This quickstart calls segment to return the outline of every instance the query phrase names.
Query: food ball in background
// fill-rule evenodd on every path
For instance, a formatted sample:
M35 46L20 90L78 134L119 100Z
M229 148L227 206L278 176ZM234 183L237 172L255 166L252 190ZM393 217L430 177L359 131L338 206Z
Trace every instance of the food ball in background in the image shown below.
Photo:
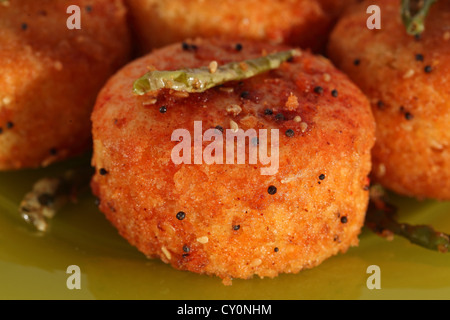
M98 92L109 76L128 61L130 50L130 36L126 21L126 9L121 1L99 0L54 1L46 0L15 0L0 2L0 170L16 169L43 166L83 152L92 147L90 115ZM70 5L78 5L81 10L81 29L68 30L66 21L71 15L65 12Z
M365 2L348 10L332 33L328 52L333 62L346 73L363 91L370 99L377 126L377 142L373 151L373 178L384 186L401 194L422 198L450 199L450 20L450 1L438 1L431 9L425 23L425 30L419 38L407 34L400 18L400 1L378 0ZM366 8L373 4L380 6L382 23L381 30L370 30L364 27L367 19Z
M257 58L264 54L287 50L285 46L242 40L238 50L235 42L198 39L187 44L178 43L162 48L128 65L112 77L100 94L92 116L94 145L93 164L97 170L92 182L93 191L100 200L100 209L125 238L148 257L158 258L178 269L219 276L228 284L232 278L273 277L282 272L291 273L316 266L326 259L357 244L368 202L368 175L371 169L370 152L374 142L374 122L367 99L345 75L335 69L327 59L305 52L291 61L283 63L280 68L243 81L230 82L201 93L188 93L161 89L157 95L136 96L132 91L133 82L147 72L149 66L158 70L174 70L184 67L193 68L210 65L215 60L219 66L229 62ZM201 121L203 130L214 128L225 135L229 128L279 130L279 169L274 175L261 175L261 168L269 166L261 163L229 164L175 164L171 158L172 150L178 143L171 138L175 129L187 129L194 138L194 121ZM210 144L204 141L202 149Z
M160 47L189 38L202 37L213 37L242 38L258 40L264 40L277 43L283 43L304 48L311 48L316 51L321 51L324 47L329 33L339 13L346 7L358 0L340 0L336 1L322 0L173 0L127 0L130 12L131 21L134 28L141 53L145 53Z

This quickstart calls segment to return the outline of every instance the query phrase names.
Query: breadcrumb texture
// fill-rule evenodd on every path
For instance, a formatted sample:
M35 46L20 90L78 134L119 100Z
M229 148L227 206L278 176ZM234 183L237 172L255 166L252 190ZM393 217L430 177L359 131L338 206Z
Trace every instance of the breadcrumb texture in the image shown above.
M343 9L358 0L276 0L176 0L126 0L130 10L130 16L140 47L141 52L148 52L152 49L160 47L189 38L200 37L214 37L219 36L234 39L238 37L257 40L264 40L277 43L284 43L305 48L320 50L324 49L327 38L336 19Z
M400 19L399 10L399 1L380 0L366 2L353 8L343 17L332 34L328 52L331 58L370 98L377 125L377 142L373 152L373 178L390 189L404 195L422 198L450 199L450 45L450 1L440 1L432 8L426 21L426 29L419 39L407 35ZM380 6L382 14L382 30L369 30L363 27L368 17L364 10L370 3ZM353 63L356 59L361 60L358 66ZM431 72L425 72L428 65Z
M219 276L229 285L232 278L273 277L282 272L293 273L316 266L326 259L357 244L368 201L368 175L371 169L370 150L374 143L374 122L367 99L353 84L326 59L304 52L291 62L283 63L280 68L241 82L232 82L220 87L182 97L167 90L161 91L156 95L136 96L132 94L132 83L150 67L162 70L206 66L213 60L220 64L259 57L264 52L270 53L288 49L286 47L242 40L243 49L237 52L233 42L197 39L191 43L198 47L194 52L183 50L180 43L160 49L128 65L112 78L100 94L92 116L94 143L93 165L98 169L92 181L93 192L100 198L100 209L126 239L148 257L160 259L178 269ZM179 142L170 140L175 129L188 129L193 138L194 121L202 121L203 131L220 126L226 131L234 121L241 129L279 129L279 171L273 175L262 175L260 169L268 166L260 164L210 164L175 164L171 159L171 151ZM229 105L239 105L242 110L238 114L226 111ZM338 99L331 96L332 89L340 90ZM299 100L295 105L287 102L295 95ZM268 194L270 185L277 188L276 194ZM322 85L323 93L318 95L313 89ZM176 219L179 211L186 213L183 220ZM109 174L102 176L97 172L104 167ZM295 133L288 136L284 133L290 129ZM328 82L324 82L324 74L329 74ZM166 107L166 113L159 112L162 106ZM284 115L284 120L277 120L279 114ZM274 114L267 114L266 109L272 110ZM211 143L203 142L203 149Z
M126 21L126 9L121 1L99 0L95 1L83 0L74 1L64 0L53 1L47 0L14 0L0 2L0 129L0 170L46 166L54 162L85 151L91 147L91 133L90 114L95 103L96 96L108 78L115 71L127 62L130 49L130 36ZM69 30L65 24L70 15L65 12L70 5L78 5L81 10L81 29Z

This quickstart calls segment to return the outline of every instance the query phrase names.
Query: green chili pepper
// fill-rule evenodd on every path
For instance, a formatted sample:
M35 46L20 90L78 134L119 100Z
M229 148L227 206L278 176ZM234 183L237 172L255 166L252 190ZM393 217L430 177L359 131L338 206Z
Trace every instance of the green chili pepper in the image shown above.
M449 251L450 247L450 235L437 231L430 226L424 225L419 225L415 226L404 223L400 223L396 221L395 216L397 209L392 205L388 203L387 197L385 192L381 186L376 185L371 187L370 194L371 199L369 209L366 215L365 225L375 233L381 235L397 235L405 238L414 244L424 247L424 248L445 253Z
M438 0L402 0L401 13L402 19L407 31L411 35L418 35L422 33L425 29L425 20L431 7Z
M192 93L193 92L202 92L230 81L236 81L246 79L273 69L279 68L282 63L299 54L298 50L287 51L276 53L254 59L241 62L233 62L214 68L208 67L204 67L193 69L185 69L173 71L153 71L149 72L135 82L133 88L134 93L138 95L143 95L148 92L158 90L163 88Z

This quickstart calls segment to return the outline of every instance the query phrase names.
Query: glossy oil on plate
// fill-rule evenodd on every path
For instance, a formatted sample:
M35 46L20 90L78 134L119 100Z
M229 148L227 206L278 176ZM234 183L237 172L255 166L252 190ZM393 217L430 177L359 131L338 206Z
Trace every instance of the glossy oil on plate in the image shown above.
M399 237L390 242L364 229L360 237L360 245L329 259L318 267L295 274L284 274L272 279L233 280L233 286L224 286L219 278L179 271L158 260L149 260L123 239L118 234L95 205L94 197L88 191L80 195L77 202L64 207L50 223L50 230L44 234L37 232L19 217L18 207L22 198L39 178L58 175L79 161L86 162L85 158L57 165L51 168L0 173L0 299L109 299L194 300L198 299L213 300L239 300L358 299L450 299L450 253L439 253L418 247ZM418 224L429 224L443 232L450 233L450 202L424 201L394 196L393 201L400 208L399 219L403 222ZM77 265L81 271L81 289L68 290L67 285L67 267ZM381 289L369 289L366 284L369 277L368 267L374 265L379 267Z

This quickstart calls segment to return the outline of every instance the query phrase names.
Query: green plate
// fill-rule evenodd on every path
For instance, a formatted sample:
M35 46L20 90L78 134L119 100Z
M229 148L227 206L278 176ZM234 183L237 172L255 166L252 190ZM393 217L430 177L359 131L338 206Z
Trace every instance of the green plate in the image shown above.
M62 172L78 161L87 161L80 158L47 169L0 173L0 299L196 299L267 299L272 300L291 299L450 299L450 255L430 251L411 244L398 236L391 242L375 235L367 230L363 230L358 247L351 248L347 253L330 258L318 267L295 274L284 274L274 279L233 280L233 286L224 286L218 278L178 271L158 260L149 260L122 239L95 206L94 197L89 193L82 195L76 204L70 204L53 219L50 231L46 234L39 234L21 219L17 209L21 199L37 179ZM450 233L450 202L422 201L394 196L394 201L400 208L400 221L418 224L430 224L441 231ZM78 265L81 271L81 289L69 290L66 285L69 275L66 271L69 265ZM379 266L381 289L369 289L366 284L370 275L366 269L373 264Z

